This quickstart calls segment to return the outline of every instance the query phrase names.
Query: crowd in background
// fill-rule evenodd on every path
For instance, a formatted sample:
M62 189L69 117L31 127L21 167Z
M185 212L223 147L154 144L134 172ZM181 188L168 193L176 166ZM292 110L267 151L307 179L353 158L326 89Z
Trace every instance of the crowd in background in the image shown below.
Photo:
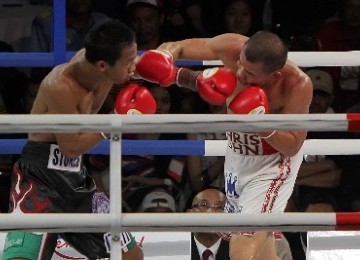
M138 51L154 49L163 42L198 37L211 37L224 33L237 33L249 36L260 30L267 30L277 33L288 45L289 51L341 51L360 50L360 0L229 0L217 1L195 0L146 0L142 1L130 0L66 0L66 44L68 52L82 49L84 37L92 26L110 18L120 19L135 30L137 37ZM224 186L223 171L223 157L179 156L130 156L124 155L122 159L123 199L123 211L128 212L183 212L191 209L194 195L207 188L212 187L222 190ZM341 211L360 211L360 161L358 155L346 156L321 156L305 155L293 194L286 211L322 212ZM308 74L314 85L313 100L309 113L356 113L360 111L360 72L358 66L333 66L327 67L302 68ZM42 79L51 68L0 68L0 112L6 114L28 114ZM157 114L185 114L226 113L226 107L209 105L200 98L197 93L172 86L168 88L161 88L149 82L137 81L150 89L157 102ZM49 5L49 9L36 15L31 26L31 36L27 41L27 48L20 51L48 52L53 50L53 16L51 8L52 1L28 1L32 4ZM100 191L109 194L109 156L90 154L85 156L89 172L96 182ZM154 140L198 140L225 139L225 133L170 134L162 133L124 135L125 139ZM17 159L17 155L0 155L0 212L7 212L7 198L12 164ZM292 256L295 259L304 259L303 233L285 234L291 246ZM309 132L308 139L329 139L358 138L358 134L350 132ZM115 98L121 86L114 86L100 113L108 113L112 111ZM0 39L0 51L11 52L15 49L4 39ZM25 136L2 134L3 138L20 138Z

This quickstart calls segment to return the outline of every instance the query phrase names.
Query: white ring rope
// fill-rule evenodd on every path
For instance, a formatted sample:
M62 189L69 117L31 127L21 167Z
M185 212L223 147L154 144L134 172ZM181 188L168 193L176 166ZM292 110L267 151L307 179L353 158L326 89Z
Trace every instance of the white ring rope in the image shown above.
M111 132L113 138L110 143L110 151L115 152L115 156L110 155L110 184L110 198L120 198L111 202L109 214L27 214L25 223L23 214L0 214L0 231L19 230L64 230L81 232L98 231L111 231L112 235L124 230L200 230L204 231L210 228L215 231L242 230L284 230L302 228L331 229L348 228L349 223L355 226L360 226L360 215L354 214L350 216L339 213L315 214L317 215L296 213L246 215L240 214L224 214L219 222L219 214L210 215L206 212L206 217L199 214L181 214L172 213L168 215L162 214L121 214L121 158L120 154L121 148L121 132L137 133L142 132L168 132L182 133L197 132L207 132L235 130L248 131L280 129L302 129L344 131L358 127L358 116L354 115L350 117L344 114L314 114L310 115L265 115L259 116L237 115L149 115L131 116L109 115L10 115L0 116L0 132L27 132L35 131L48 132L105 131Z
M351 155L360 154L360 139L309 139L304 142L302 153L308 155ZM205 140L205 156L224 156L226 152L227 144L227 140Z
M231 131L264 131L286 129L322 131L337 131L360 130L360 114L353 114L349 120L349 114L289 114L281 115L277 114L255 115L234 115L226 114L222 115L204 114L197 115L193 114L169 114L167 115L63 115L0 115L0 132L7 133L40 132L74 132L78 131L101 132L109 132L112 130L120 130L125 133L145 133L154 132L173 133L209 133Z
M163 213L159 214L149 213L124 213L121 218L119 213L117 215L120 220L116 225L116 229L121 227L121 231L196 231L200 232L237 231L257 231L255 230L282 231L327 230L346 230L350 227L360 227L360 213L279 213L255 214L203 213L190 214L180 213ZM20 214L0 214L0 231L18 230L50 232L105 232L115 227L110 224L112 218L111 214L54 214L44 213L40 214L28 213L24 222L24 215Z
M347 51L345 52L289 52L288 58L298 65L300 67L304 67L327 66L360 66L360 51ZM209 61L204 60L202 65L207 66L221 66L223 65L222 61L218 60L207 60Z

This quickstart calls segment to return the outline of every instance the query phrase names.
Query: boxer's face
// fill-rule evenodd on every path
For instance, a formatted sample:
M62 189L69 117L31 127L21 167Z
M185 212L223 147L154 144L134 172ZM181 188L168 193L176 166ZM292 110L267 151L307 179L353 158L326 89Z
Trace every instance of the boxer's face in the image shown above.
M135 61L137 54L137 49L136 42L128 47L125 47L122 51L121 57L116 62L113 66L107 66L106 71L105 69L106 76L116 84L122 84L129 80L132 75L134 74L135 70Z
M247 60L245 53L245 51L241 51L240 57L237 63L238 67L237 73L237 77L241 85L247 87L245 86L250 86L255 85L262 86L266 85L265 83L269 81L272 74L267 72L263 69L263 64L258 62L259 63L253 63Z

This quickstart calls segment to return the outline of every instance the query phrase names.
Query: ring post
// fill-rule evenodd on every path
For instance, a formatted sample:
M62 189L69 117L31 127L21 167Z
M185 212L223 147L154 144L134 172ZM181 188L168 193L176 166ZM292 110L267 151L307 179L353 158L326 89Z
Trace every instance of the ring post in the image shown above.
M121 204L122 200L121 189L121 132L122 124L121 117L115 115L111 115L111 129L110 152L110 204L111 226L111 259L122 259L121 248L121 219L122 213Z

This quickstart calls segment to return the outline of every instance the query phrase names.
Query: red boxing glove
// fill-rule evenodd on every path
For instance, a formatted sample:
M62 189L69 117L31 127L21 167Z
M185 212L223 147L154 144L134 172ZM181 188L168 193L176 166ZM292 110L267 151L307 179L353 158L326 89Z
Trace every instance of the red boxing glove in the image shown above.
M269 108L268 99L264 91L261 87L255 86L250 86L240 91L237 96L233 99L229 105L229 109L235 114L264 114L269 112Z
M167 87L175 83L176 79L177 68L175 67L171 53L166 51L156 50L151 50L143 53L139 58L136 65L136 74L145 80L156 83L163 87Z
M214 105L221 105L225 103L227 98L232 94L236 87L237 83L237 79L234 73L230 69L222 67L218 68L214 68L206 69L200 73L196 80L196 85L200 96L207 102Z
M147 88L137 84L130 84L120 90L115 103L115 110L114 108L116 114L154 114L156 111L156 106L157 108L156 102L150 91Z

